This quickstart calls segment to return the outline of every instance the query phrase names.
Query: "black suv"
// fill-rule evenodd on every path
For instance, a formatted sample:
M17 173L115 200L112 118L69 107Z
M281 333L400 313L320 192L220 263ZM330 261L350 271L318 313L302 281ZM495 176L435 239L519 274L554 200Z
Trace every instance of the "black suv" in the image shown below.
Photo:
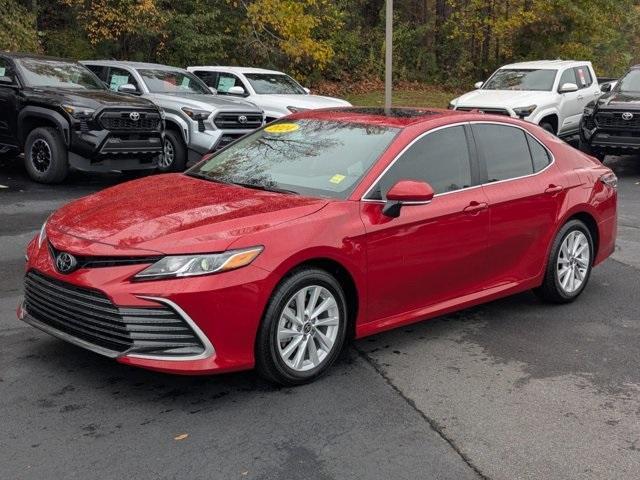
M591 102L585 107L584 112L580 125L580 150L603 160L606 154L615 154L619 155L640 153L640 65L636 65L629 70L617 83L613 89L610 83L603 84L601 88L604 93L598 100Z
M44 183L57 183L65 178L70 168L85 171L116 171L154 169L164 151L164 121L162 111L151 101L138 97L113 92L87 68L77 62L28 54L12 54L0 52L0 154L17 154L23 152L27 171L33 180Z

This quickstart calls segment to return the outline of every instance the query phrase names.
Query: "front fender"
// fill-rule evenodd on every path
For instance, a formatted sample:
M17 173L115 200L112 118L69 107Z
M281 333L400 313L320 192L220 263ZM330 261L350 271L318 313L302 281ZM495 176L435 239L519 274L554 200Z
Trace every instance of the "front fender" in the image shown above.
M169 112L165 109L165 122L167 126L171 124L175 125L180 131L183 139L186 145L190 145L190 135L189 126L183 118L177 114Z
M31 118L45 119L53 123L62 135L66 146L69 146L70 142L70 126L68 121L59 113L53 110L36 106L27 106L22 109L18 115L18 137L20 145L23 146L27 135L29 133L25 127L25 123Z
M545 107L533 116L529 121L538 125L539 125L541 120L546 117L552 115L556 115L558 118L558 129L561 125L562 119L557 108L553 107Z

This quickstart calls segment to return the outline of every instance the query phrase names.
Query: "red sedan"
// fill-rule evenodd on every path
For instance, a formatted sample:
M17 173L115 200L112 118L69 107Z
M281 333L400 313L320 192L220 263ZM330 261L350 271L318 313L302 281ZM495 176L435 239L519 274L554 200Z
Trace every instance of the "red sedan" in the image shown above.
M256 368L269 379L282 384L299 384L316 378L334 362L347 338L358 338L534 288L542 299L559 303L574 301L586 287L592 268L613 253L616 233L616 177L608 168L530 123L478 113L405 109L383 110L347 108L299 113L265 127L207 157L186 173L158 176L125 183L70 203L53 214L28 246L24 301L18 310L19 318L53 335L128 364L171 373L204 374Z

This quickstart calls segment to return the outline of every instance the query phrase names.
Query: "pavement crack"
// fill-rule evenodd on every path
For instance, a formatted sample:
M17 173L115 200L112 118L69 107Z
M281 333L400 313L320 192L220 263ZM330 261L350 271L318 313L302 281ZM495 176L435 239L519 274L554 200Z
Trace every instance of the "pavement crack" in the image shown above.
M427 422L432 429L454 450L467 466L473 470L482 480L492 480L488 476L483 473L460 448L454 441L444 433L441 426L435 420L431 418L415 404L415 402L404 394L393 382L390 377L386 374L377 362L364 351L353 344L353 347L362 359L369 364L400 397Z

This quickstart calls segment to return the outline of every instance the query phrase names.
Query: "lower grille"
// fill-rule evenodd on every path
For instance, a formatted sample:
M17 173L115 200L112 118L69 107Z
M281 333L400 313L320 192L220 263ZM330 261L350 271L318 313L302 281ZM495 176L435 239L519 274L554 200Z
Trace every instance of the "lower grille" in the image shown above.
M481 113L510 116L508 110L499 108L493 108L473 107L457 107L456 110L463 111L477 111Z
M99 118L100 122L105 129L115 131L155 131L160 129L161 121L160 114L156 112L108 110L101 114ZM131 118L132 113L138 115L136 120Z
M225 147L236 140L243 137L245 135L243 134L225 134L220 137L220 138L215 147L214 150L218 150Z
M256 129L262 126L263 120L262 114L250 113L237 113L220 113L215 117L214 122L217 128L224 130L227 129Z
M604 128L640 129L640 112L633 114L632 118L628 120L623 119L622 117L625 112L598 112L596 115L596 122L599 127Z
M185 320L174 310L164 305L151 308L118 307L111 302L109 298L100 291L78 287L46 276L32 269L25 277L25 309L28 315L37 321L66 334L115 353L136 353L152 355L171 356L197 355L204 351L204 346Z

